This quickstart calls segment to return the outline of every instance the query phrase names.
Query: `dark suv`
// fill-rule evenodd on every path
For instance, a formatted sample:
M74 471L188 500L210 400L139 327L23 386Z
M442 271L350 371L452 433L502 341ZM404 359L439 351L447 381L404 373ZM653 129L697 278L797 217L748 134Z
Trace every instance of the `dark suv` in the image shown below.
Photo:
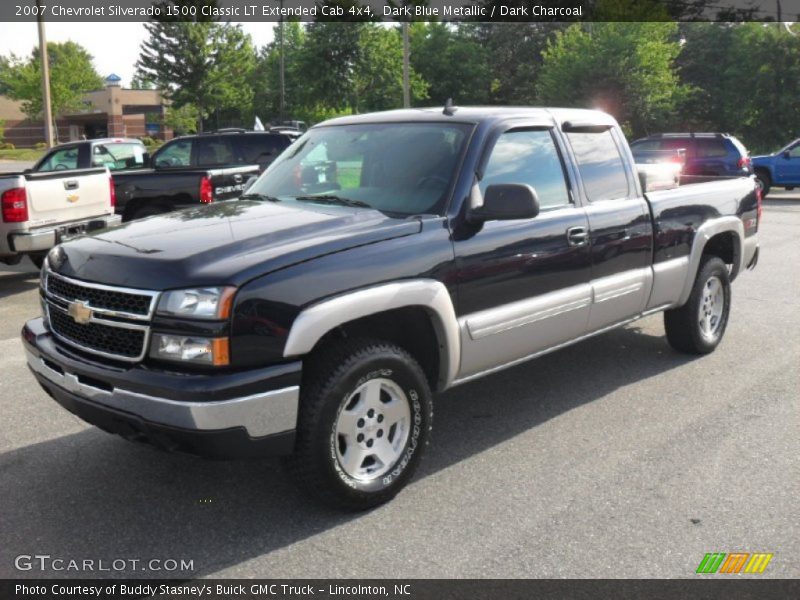
M236 129L227 129L214 132L176 138L160 148L153 154L152 163L155 168L188 167L217 167L258 164L262 171L298 136L294 132L284 131L248 131Z
M177 138L163 145L151 156L144 159L150 168L115 171L116 211L127 221L172 211L180 208L234 198L242 194L249 179L263 171L299 136L299 132L285 131L252 132L243 130L224 130L215 132Z
M714 133L667 133L654 135L634 141L630 146L636 162L641 162L641 158L658 151L682 151L685 160L682 173L686 175L721 176L740 176L744 174L752 174L752 167L748 151L740 141L730 134Z

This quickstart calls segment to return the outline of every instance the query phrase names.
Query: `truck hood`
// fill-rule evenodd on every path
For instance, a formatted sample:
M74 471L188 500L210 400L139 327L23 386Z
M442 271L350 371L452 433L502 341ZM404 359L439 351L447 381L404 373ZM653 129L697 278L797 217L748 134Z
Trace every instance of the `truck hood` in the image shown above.
M418 233L421 229L420 220L391 218L376 210L289 202L229 201L174 212L128 223L120 227L58 245L49 255L50 268L68 277L111 285L156 290L205 285L240 285L251 279L285 267L321 256L355 247Z

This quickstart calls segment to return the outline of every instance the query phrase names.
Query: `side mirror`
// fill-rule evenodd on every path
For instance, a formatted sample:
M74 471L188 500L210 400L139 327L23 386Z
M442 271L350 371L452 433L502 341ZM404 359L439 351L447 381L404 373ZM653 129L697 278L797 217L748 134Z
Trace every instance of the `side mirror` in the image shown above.
M142 156L142 166L145 167L150 167L152 158L150 154L151 153L145 152Z
M33 172L33 169L31 168L27 168L22 172L26 173L30 173Z
M489 186L484 194L483 205L469 211L467 217L470 222L477 223L496 220L506 220L529 219L539 215L539 204L537 195L534 189L526 184L495 184Z
M254 175L251 175L246 181L242 190L242 193L246 193L258 179L258 176Z
M790 151L787 150L782 153L782 157L787 160L791 158L791 156Z

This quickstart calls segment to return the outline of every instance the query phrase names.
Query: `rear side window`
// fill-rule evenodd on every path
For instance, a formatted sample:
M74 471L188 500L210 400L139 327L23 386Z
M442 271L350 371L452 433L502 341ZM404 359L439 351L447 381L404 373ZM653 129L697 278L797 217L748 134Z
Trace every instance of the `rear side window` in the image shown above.
M573 150L587 197L591 201L625 198L628 194L628 182L623 161L618 147L613 138L611 130L606 130L601 132L568 132L567 136Z
M480 186L482 195L491 184L527 184L534 188L538 196L540 207L545 208L569 205L569 197L561 160L550 132L546 130L509 131L501 135L492 150Z
M721 157L728 155L728 150L723 139L700 138L696 140L696 153L699 158Z
M289 145L289 141L285 136L271 135L246 135L248 134L234 138L235 145L238 149L242 161L249 163L257 163L271 160L278 156Z
M208 138L206 139L199 139L194 143L196 144L197 166L203 167L210 166L215 166L235 163L235 159L230 145L226 139L222 138Z

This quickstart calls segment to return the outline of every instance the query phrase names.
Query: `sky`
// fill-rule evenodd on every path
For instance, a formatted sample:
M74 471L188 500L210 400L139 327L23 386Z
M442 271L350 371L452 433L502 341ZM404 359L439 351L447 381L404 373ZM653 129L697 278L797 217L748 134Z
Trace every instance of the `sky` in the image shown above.
M133 77L141 43L146 38L146 31L143 23L77 23L51 22L46 24L46 35L49 42L62 42L71 40L84 46L94 58L95 67L102 77L114 73L123 78L122 87L127 87ZM37 26L35 22L27 23L5 23L0 23L0 55L7 55L11 52L17 55L29 55L34 46L38 44ZM250 34L256 47L263 46L272 40L272 29L275 23L269 22L247 22L242 24L244 31Z

